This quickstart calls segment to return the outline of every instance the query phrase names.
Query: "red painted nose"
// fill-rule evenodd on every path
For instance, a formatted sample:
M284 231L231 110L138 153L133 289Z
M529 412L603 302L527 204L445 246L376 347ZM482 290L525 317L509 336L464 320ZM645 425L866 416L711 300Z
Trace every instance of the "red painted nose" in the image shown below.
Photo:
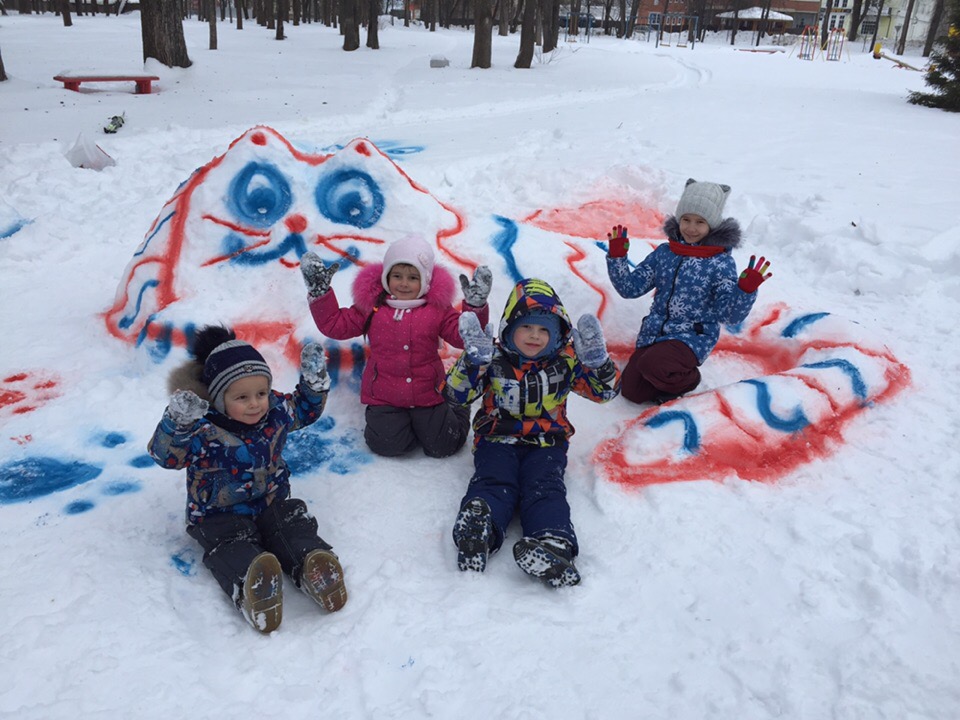
M307 221L302 215L296 214L286 218L285 223L289 231L293 233L301 233L307 228Z

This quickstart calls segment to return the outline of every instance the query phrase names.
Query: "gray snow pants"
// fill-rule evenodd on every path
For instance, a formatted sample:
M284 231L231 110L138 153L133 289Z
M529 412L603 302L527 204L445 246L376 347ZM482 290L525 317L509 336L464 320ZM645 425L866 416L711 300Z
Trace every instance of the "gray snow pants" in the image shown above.
M373 453L383 456L392 457L403 455L420 446L428 457L442 458L453 455L465 444L470 428L470 407L455 406L445 401L432 407L400 408L389 406L367 406L365 413L366 425L364 433L365 441Z

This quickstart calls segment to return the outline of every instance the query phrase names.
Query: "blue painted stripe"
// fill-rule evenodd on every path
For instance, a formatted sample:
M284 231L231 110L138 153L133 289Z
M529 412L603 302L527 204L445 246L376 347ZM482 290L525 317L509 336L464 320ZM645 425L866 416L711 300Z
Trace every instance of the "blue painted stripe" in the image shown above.
M767 383L756 379L749 379L741 382L752 385L757 388L757 408L763 420L773 429L788 433L798 432L811 423L800 406L794 409L792 416L784 418L777 416L771 408L771 396Z
M853 392L860 400L867 400L868 389L862 375L857 367L847 360L839 359L835 359L813 363L803 364L801 367L815 369L820 369L835 368L839 369L850 378Z
M689 412L670 410L660 412L646 421L645 425L652 428L658 428L673 422L679 422L683 424L684 430L683 450L690 454L694 454L699 450L700 444L700 435L695 420Z
M824 311L820 313L814 313L801 316L793 320L781 333L782 337L790 338L794 337L809 326L823 318L831 314Z

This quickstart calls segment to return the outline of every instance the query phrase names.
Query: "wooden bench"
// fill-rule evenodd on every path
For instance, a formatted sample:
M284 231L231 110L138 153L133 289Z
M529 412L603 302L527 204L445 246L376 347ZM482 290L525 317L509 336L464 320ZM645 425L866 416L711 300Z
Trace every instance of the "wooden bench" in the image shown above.
M159 80L159 76L139 74L116 75L72 74L61 74L54 77L54 80L62 82L67 90L78 91L82 82L134 82L136 86L135 94L150 94L152 90L152 82Z

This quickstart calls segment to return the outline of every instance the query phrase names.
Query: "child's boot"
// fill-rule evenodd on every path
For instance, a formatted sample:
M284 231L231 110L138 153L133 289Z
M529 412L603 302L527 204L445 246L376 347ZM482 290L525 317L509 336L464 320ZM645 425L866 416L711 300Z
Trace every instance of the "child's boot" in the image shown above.
M245 618L260 632L265 634L276 630L282 619L282 570L278 559L270 552L263 552L256 556L251 562L247 570L243 584L240 608Z
M515 544L513 549L514 557L519 567L527 573L541 580L546 584L554 588L577 585L582 579L573 562L573 546L568 540L548 535L539 538L524 537Z
M489 553L490 543L493 532L491 511L487 502L481 498L473 498L465 504L457 517L453 531L453 536L458 549L458 568L462 571L471 570L477 572L484 572Z
M331 550L317 549L307 553L301 572L300 586L303 591L325 609L330 612L334 612L342 608L347 600L347 592L345 587L343 570L336 555Z

